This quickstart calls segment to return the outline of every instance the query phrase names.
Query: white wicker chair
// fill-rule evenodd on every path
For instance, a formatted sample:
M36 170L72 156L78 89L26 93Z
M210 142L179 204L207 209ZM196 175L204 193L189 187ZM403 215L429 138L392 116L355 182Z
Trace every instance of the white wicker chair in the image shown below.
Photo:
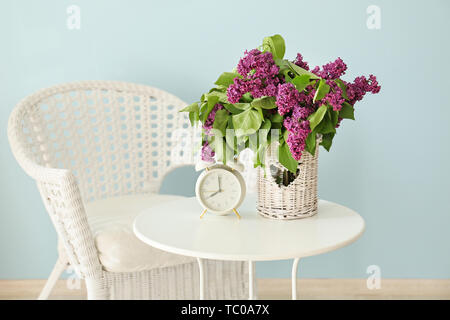
M177 134L176 128L190 130L186 116L177 110L186 104L176 97L164 91L146 86L128 83L104 81L86 81L64 84L41 90L22 100L14 109L9 119L8 135L12 150L17 160L26 173L35 179L44 204L57 231L59 242L58 249L59 257L55 267L39 298L47 298L56 281L67 266L71 265L79 277L85 280L89 299L197 299L199 294L198 267L196 261L135 272L109 272L102 264L85 208L93 202L114 197L158 192L164 176L171 170L180 165L193 164L193 155ZM248 277L247 264L243 262L208 261L205 277L207 285L206 297L212 299L244 299L248 290Z

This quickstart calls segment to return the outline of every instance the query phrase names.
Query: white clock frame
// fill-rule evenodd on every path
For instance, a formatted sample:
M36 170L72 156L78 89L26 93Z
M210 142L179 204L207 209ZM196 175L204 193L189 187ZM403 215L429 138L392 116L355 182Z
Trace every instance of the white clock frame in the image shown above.
M222 164L217 164L206 168L200 175L197 180L195 190L197 199L201 205L204 209L200 216L201 219L204 214L208 211L213 213L217 215L225 215L233 212L240 218L237 208L241 205L245 197L246 193L246 186L245 181L239 171ZM221 211L214 210L210 208L204 203L202 198L200 194L200 188L203 181L207 176L214 173L219 170L224 170L232 174L236 178L239 183L240 189L240 197L236 203L234 204L232 208Z

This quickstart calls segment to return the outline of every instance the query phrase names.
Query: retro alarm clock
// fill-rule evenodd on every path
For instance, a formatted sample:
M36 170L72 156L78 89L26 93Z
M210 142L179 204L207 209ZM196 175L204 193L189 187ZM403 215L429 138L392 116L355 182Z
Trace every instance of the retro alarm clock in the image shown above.
M239 219L240 216L237 210L244 200L246 192L246 186L245 181L239 171L243 171L244 166L236 160L228 165L211 163L199 163L195 166L197 171L204 169L197 180L195 189L197 198L200 204L203 208L200 218L204 216L207 211L217 215L225 215L233 212Z

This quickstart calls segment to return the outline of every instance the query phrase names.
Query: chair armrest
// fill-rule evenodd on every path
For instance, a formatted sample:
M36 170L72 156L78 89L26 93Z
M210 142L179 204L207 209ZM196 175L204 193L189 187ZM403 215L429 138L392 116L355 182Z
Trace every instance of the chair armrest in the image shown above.
M44 168L37 168L33 172L36 178L46 178L37 181L38 188L46 209L50 216L70 262L79 277L84 278L98 277L102 273L102 268L98 257L98 253L91 230L89 226L86 213L79 188L75 178L72 173L68 170Z

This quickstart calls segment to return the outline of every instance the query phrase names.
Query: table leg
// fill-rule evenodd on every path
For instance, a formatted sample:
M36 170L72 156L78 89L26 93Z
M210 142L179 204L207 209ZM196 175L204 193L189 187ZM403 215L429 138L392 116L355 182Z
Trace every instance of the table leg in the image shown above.
M293 262L292 273L292 300L296 300L297 298L297 276L298 264L300 259L299 258L295 258Z
M254 262L252 261L248 261L248 265L249 269L248 268L249 280L249 300L254 300L256 299L255 290L255 281L254 266Z
M249 261L248 264L248 300L254 300L254 294L253 292L255 288L254 286L254 282L253 265L253 261Z
M200 289L200 293L199 298L200 300L204 300L205 283L204 282L204 262L202 258L197 258L197 260L199 268L199 273L200 279L199 277Z

